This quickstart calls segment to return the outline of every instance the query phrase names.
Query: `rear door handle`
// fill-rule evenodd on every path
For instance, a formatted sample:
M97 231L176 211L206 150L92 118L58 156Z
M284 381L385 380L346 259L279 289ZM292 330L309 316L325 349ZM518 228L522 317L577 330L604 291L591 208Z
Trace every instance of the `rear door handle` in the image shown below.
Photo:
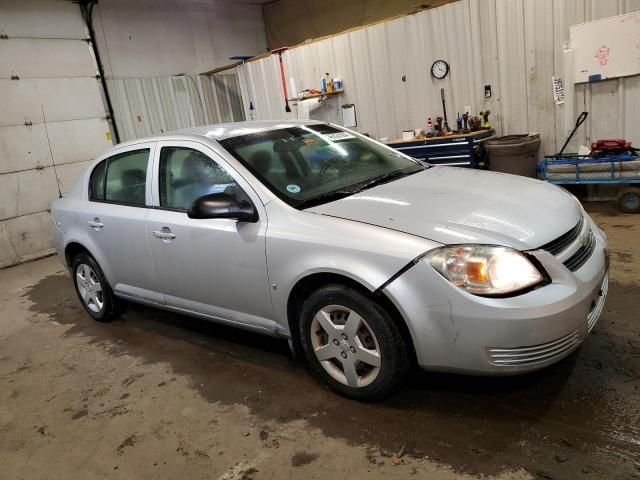
M97 231L102 229L104 227L103 223L101 223L99 218L94 218L94 220L90 220L87 222L90 227Z
M156 230L152 232L154 236L163 240L169 240L173 239L177 236L169 230L163 230Z

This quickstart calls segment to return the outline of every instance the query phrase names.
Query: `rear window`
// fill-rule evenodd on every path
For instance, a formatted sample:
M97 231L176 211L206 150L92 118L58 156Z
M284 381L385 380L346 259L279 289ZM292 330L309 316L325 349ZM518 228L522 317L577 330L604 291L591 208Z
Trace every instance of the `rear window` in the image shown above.
M140 149L119 154L109 158L97 165L91 174L89 188L89 196L91 200L117 203L138 206L144 206L146 202L146 179L150 149Z
M100 201L104 200L105 190L104 192L105 178L106 168L107 164L107 160L104 160L95 167L92 173L90 178L89 191L89 198L92 200L96 200Z

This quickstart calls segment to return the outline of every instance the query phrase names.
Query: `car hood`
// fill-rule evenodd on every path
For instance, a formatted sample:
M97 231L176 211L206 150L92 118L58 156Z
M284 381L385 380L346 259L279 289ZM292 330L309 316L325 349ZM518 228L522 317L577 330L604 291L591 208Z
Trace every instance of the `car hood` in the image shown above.
M308 209L307 211L360 222L404 232L445 244L462 243L477 243L506 245L519 249L531 249L539 247L555 239L575 226L581 216L581 208L576 199L559 187L541 181L513 175L452 167L433 167L427 170L372 188L342 199Z

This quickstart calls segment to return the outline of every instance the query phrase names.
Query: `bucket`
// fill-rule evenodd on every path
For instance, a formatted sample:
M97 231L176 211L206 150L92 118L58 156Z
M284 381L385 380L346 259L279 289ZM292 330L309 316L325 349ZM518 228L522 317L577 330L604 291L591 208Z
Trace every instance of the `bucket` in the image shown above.
M539 151L541 142L539 134L523 134L519 135L510 135L496 138L485 142L485 147L487 151L489 160L489 169L493 171L524 176L532 178L536 178L538 174L536 170L539 156Z

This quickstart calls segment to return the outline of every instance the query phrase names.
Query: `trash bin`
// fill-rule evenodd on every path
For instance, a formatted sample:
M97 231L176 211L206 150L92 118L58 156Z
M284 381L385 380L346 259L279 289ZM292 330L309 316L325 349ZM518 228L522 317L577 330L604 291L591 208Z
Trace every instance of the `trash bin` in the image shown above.
M539 134L524 134L520 135L512 135L504 136L489 140L485 144L489 159L489 169L493 171L519 175L534 178L538 177L536 171L541 140Z

